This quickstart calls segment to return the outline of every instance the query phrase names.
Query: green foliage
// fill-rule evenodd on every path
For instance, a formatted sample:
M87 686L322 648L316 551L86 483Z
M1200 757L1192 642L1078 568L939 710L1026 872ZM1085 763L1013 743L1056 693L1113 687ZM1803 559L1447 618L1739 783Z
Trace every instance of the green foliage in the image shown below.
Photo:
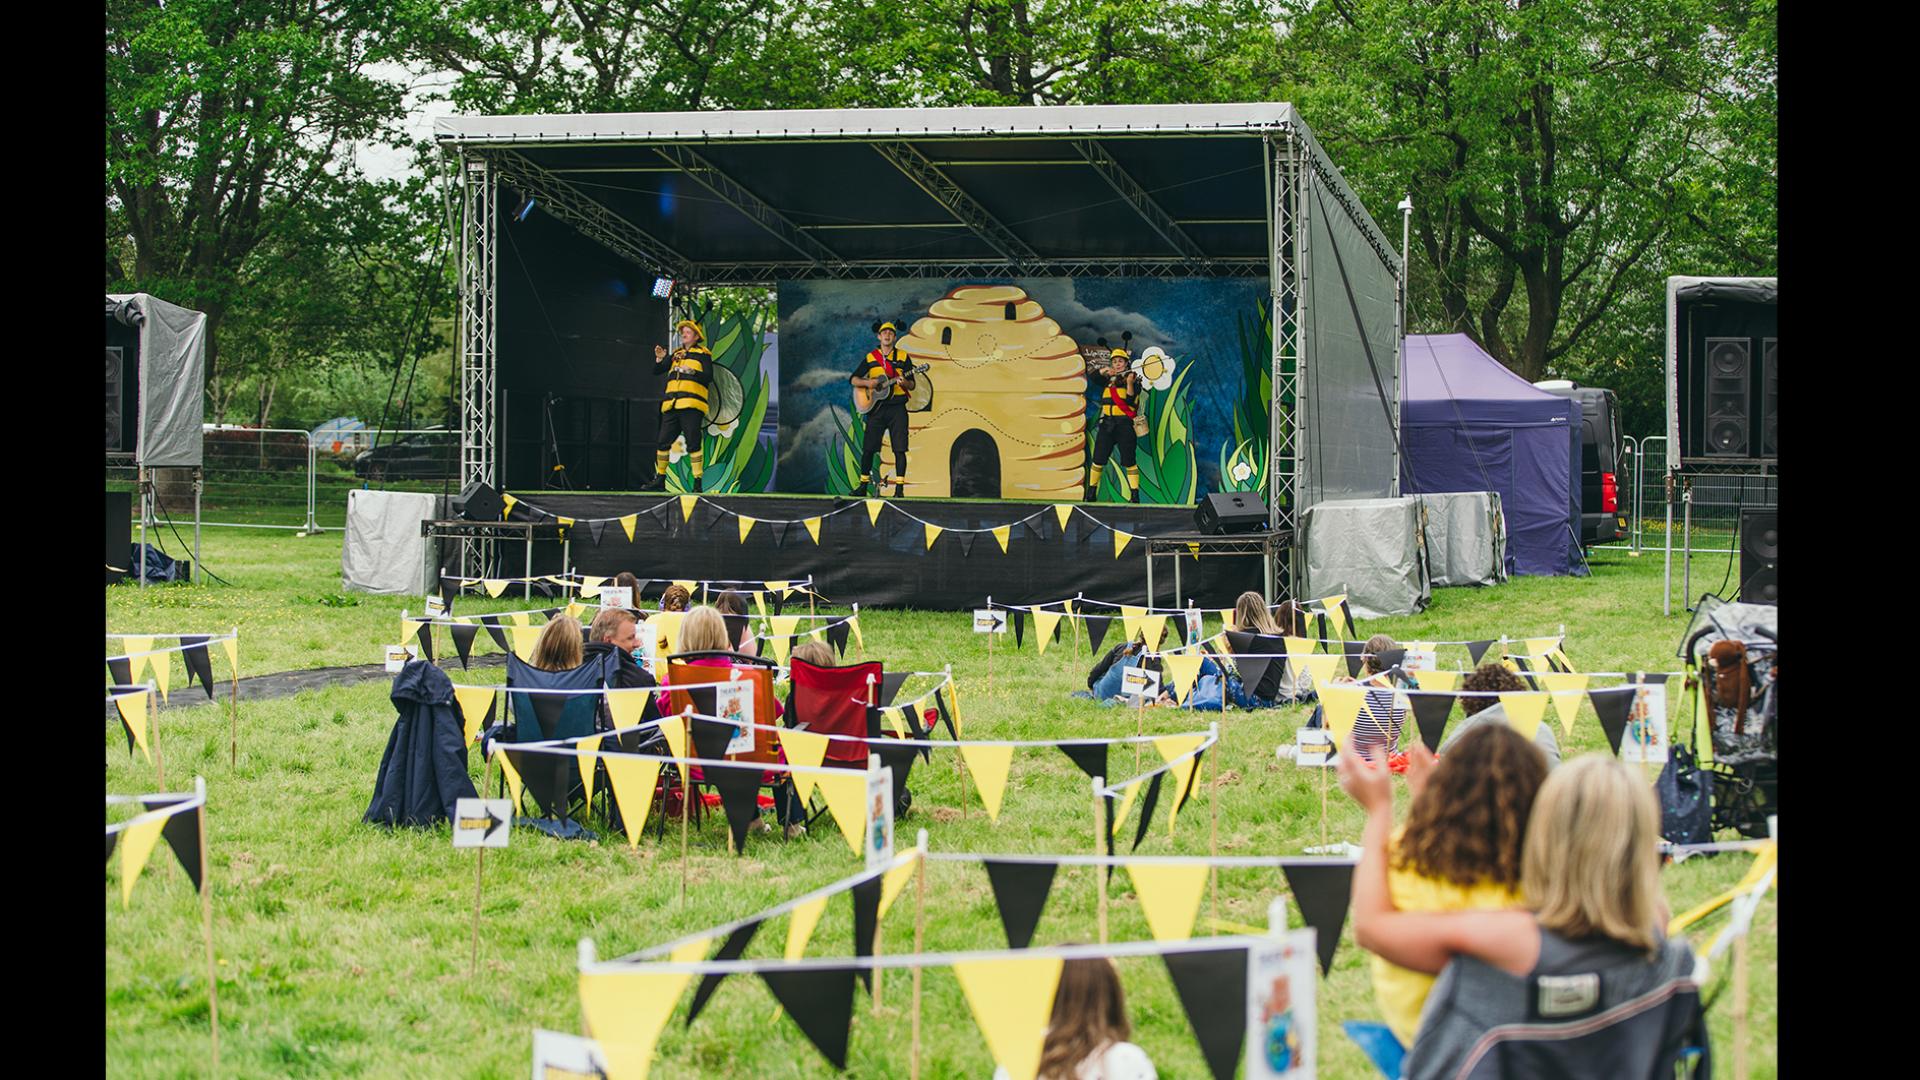
M765 330L774 310L770 304L745 302L733 297L718 297L697 305L689 317L700 323L716 365L733 373L743 388L743 407L733 426L724 435L709 424L702 438L704 458L702 490L708 493L765 492L771 484L774 456L771 446L759 439L771 390L761 368ZM683 493L692 491L690 463L684 458L669 465L665 487L671 493Z
M1219 472L1220 491L1265 491L1269 467L1268 442L1271 423L1272 374L1271 316L1269 304L1259 303L1252 312L1240 312L1236 318L1236 340L1242 391L1233 411L1234 443L1220 446Z
M1143 395L1143 405L1149 424L1149 436L1138 443L1136 450L1141 486L1140 500L1144 504L1167 505L1189 505L1194 502L1197 485L1196 457L1192 442L1192 404L1186 381L1192 365L1180 363L1168 391L1149 391ZM1123 469L1118 467L1118 456L1110 458L1097 493L1100 501L1124 501L1127 497Z
M839 438L825 448L827 467L826 492L835 495L851 495L859 485L860 466L859 451L864 439L865 415L830 405L829 410ZM847 425L843 427L840 422L843 415L847 418Z

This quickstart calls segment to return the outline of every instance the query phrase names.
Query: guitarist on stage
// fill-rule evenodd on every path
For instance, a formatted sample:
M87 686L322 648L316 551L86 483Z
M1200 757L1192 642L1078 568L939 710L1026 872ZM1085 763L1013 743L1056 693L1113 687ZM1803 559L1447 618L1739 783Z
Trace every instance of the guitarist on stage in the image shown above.
M698 323L683 318L676 327L682 346L670 355L664 347L655 345L654 374L668 376L661 410L659 442L656 457L656 476L664 485L672 446L677 439L684 437L695 492L700 491L703 474L703 434L709 411L709 389L712 383L713 358L704 343L704 334Z
M886 385L882 397L865 416L865 430L861 453L861 470L856 495L869 495L874 462L885 436L889 439L894 453L896 497L904 496L907 470L908 434L907 400L915 385L913 373L905 355L894 347L898 328L891 320L873 324L880 346L866 354L856 366L850 378L851 385L861 389L877 390Z
M1142 405L1139 378L1132 369L1129 349L1131 332L1124 335L1122 347L1111 350L1107 368L1089 367L1089 379L1100 391L1100 415L1085 497L1088 502L1096 501L1104 466L1116 449L1125 470L1130 502L1139 503L1140 474L1136 464L1137 440L1135 423ZM1102 337L1097 344L1106 348L1107 340Z

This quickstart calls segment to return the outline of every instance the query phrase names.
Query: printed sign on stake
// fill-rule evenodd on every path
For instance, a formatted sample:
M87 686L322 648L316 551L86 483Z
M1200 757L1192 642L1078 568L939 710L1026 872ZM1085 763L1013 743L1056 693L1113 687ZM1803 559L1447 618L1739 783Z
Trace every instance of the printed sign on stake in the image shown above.
M1121 692L1123 696L1134 698L1156 698L1160 690L1160 673L1139 667L1129 667L1122 670Z
M598 601L602 606L629 609L634 608L633 595L633 590L631 586L618 586L604 585L599 588Z
M1317 962L1315 931L1311 927L1290 931L1276 941L1247 949L1246 1072L1246 1080L1310 1080L1315 1075Z
M1658 682L1639 685L1628 716L1628 724L1620 745L1620 760L1632 764L1664 764L1668 759L1668 731L1665 683Z
M511 799L458 798L456 804L452 835L453 848L502 847L508 846L513 815Z
M532 1080L592 1080L610 1075L605 1056L594 1039L536 1028L533 1033Z
M728 756L752 752L754 745L754 708L753 683L744 681L730 681L723 683L715 683L715 715L734 727L724 753ZM734 671L736 679L740 672Z
M1188 607L1185 611L1186 645L1194 645L1200 641L1202 630L1202 611L1196 607Z
M1417 671L1437 671L1437 650L1432 648L1416 647L1410 646L1406 650L1400 666L1402 670L1410 674Z
M446 615L446 604L443 598L436 594L426 598L425 612L429 617L438 618Z
M1296 764L1305 767L1325 767L1329 765L1332 751L1330 732L1324 728L1304 728L1297 728L1296 735L1297 750Z
M1006 620L1004 615L996 609L973 609L973 632L978 633L1006 633Z
M417 654L417 646L387 645L385 649L385 672L397 674L402 671L407 662Z
M890 865L894 856L893 783L891 766L869 772L865 799L868 811L867 834L865 849L866 867L869 871Z

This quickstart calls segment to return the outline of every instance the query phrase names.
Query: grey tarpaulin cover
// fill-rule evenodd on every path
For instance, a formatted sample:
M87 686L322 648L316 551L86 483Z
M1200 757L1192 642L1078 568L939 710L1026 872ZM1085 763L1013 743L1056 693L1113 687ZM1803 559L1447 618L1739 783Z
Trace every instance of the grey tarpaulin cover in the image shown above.
M1411 496L1398 498L1330 501L1311 506L1304 515L1295 553L1299 570L1299 596L1309 599L1344 593L1357 617L1414 614L1427 608L1432 593L1419 525L1420 499Z
M349 492L346 532L342 557L343 589L383 594L425 595L437 582L437 558L428 541L421 536L420 522L439 518L441 496L429 493L397 492L356 489Z
M1430 584L1434 587L1482 585L1502 583L1508 578L1505 522L1499 492L1454 492L1450 493L1425 493L1415 496L1425 508L1425 550L1429 563Z
M202 430L205 415L203 392L207 316L203 313L175 305L145 293L105 295L113 303L129 302L144 318L139 327L139 396L135 463L149 467L198 467L203 463Z

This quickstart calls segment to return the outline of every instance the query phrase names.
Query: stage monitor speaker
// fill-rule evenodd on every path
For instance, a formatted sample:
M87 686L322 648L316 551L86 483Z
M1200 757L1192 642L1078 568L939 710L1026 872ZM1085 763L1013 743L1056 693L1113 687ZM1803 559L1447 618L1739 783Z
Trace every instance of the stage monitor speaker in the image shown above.
M1704 446L1706 457L1749 457L1750 434L1749 429L1750 408L1749 393L1752 348L1750 339L1708 337L1706 341L1707 354Z
M1777 338L1765 338L1762 342L1761 410L1761 454L1765 457L1777 457L1777 417L1778 405Z
M122 379L124 360L124 350L116 346L106 346L105 425L106 451L112 452L130 448L123 432Z
M505 502L493 488L485 483L477 481L468 485L450 501L449 511L452 516L461 520L495 522L503 520L506 509Z
M112 584L127 577L126 571L132 569L132 530L131 519L133 494L127 491L107 491L105 495L105 520L104 543L105 567L121 567L123 571L106 570L106 584Z
M1740 524L1740 601L1746 603L1777 604L1777 507L1772 507L1742 508Z
M1196 508L1194 517L1198 531L1210 535L1219 535L1259 531L1267 527L1269 515L1266 503L1254 492L1228 492L1224 493L1211 493Z

